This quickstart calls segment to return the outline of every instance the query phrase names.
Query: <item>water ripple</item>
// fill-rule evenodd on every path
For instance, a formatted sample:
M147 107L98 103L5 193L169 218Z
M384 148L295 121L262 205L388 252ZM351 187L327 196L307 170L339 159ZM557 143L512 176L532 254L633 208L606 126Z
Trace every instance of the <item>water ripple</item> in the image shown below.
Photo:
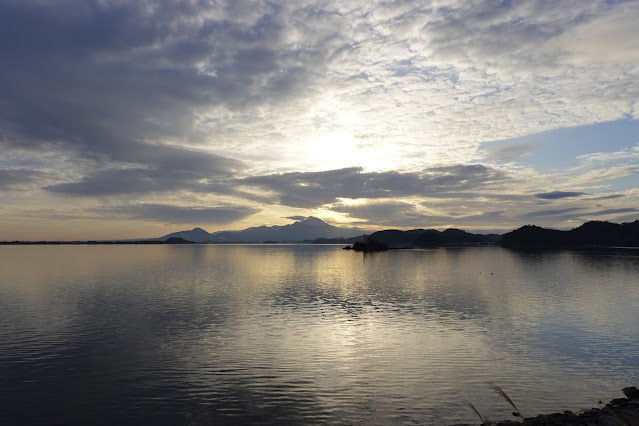
M628 254L520 253L494 248L391 252L368 256L323 246L218 246L34 247L0 247L0 390L0 411L8 424L319 424L477 424L461 400L468 399L493 419L510 417L509 407L488 387L492 381L507 391L526 414L591 407L600 399L616 397L622 387L639 382L639 258Z

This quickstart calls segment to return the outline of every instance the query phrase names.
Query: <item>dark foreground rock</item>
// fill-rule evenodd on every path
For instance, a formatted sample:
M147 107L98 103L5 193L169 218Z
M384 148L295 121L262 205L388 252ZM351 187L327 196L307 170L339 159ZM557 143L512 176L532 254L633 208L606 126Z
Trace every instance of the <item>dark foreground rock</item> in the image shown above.
M513 426L517 425L538 426L573 425L606 426L639 426L639 391L635 386L622 389L627 398L615 399L601 408L593 408L576 413L569 411L545 415L539 415L533 418L526 418L523 422L519 421L504 421L490 424L494 426Z

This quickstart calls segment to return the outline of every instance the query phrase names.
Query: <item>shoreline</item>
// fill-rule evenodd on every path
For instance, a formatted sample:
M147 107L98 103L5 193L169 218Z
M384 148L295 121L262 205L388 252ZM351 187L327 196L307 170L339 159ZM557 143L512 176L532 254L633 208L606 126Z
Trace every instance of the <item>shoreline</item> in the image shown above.
M611 426L639 426L639 390L635 387L627 387L622 390L626 397L614 399L600 408L592 408L575 413L570 411L564 411L563 413L541 414L531 418L525 418L523 422L510 420L482 423L482 426L513 426L517 425L538 426L568 425Z

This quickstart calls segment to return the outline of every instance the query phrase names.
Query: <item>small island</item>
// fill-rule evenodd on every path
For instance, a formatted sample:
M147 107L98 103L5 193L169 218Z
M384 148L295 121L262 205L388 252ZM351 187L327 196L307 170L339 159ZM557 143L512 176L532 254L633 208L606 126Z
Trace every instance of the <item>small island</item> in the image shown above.
M346 250L352 250L360 252L379 252L386 251L389 249L388 245L373 238L368 238L364 241L359 241L355 242L352 246L347 246L343 248Z

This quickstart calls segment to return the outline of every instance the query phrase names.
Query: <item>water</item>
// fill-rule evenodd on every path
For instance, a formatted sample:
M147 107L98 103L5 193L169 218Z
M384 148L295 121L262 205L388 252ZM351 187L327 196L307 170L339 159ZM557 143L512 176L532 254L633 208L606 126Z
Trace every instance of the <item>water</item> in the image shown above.
M636 251L601 253L560 252L520 253L494 247L400 251L364 255L332 246L292 245L186 245L126 246L0 246L0 423L13 424L371 424L479 424L473 413L463 404L464 397L493 420L510 418L511 409L488 385L494 383L505 389L525 415L595 407L598 400L622 397L621 387L639 384L639 256Z

